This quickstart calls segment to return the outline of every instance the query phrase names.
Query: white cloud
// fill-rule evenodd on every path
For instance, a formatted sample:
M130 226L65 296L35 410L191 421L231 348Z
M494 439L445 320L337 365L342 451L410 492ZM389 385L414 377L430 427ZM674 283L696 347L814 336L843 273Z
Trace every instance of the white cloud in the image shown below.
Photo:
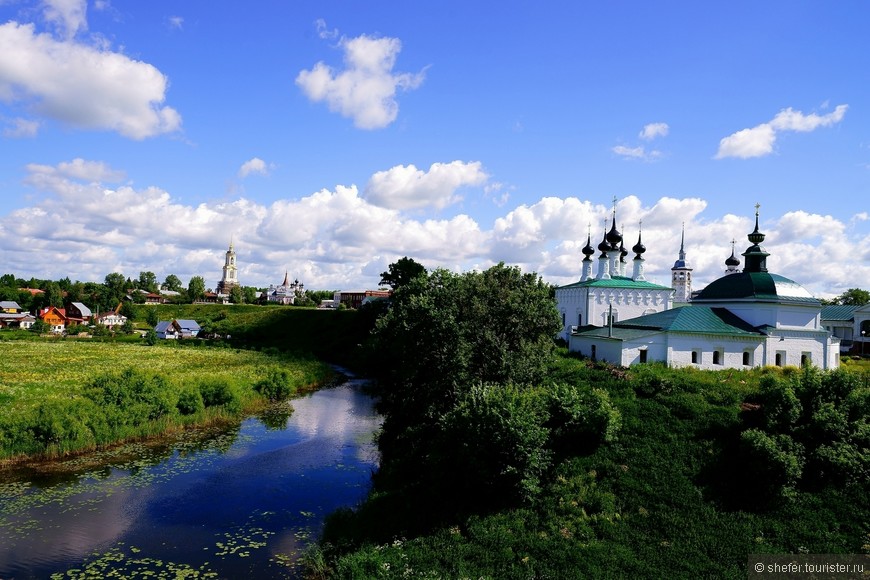
M87 0L43 0L43 12L45 20L56 27L62 37L68 40L72 38L81 30L87 29L87 22L86 18L87 4Z
M777 133L784 131L807 132L812 131L820 127L828 127L840 122L848 109L848 105L838 105L833 112L823 115L813 113L806 115L799 111L795 111L791 108L783 109L769 122L760 124L755 127L741 130L720 140L719 148L715 158L720 159L730 157L735 157L744 159L764 156L773 152Z
M180 16L170 16L168 19L168 24L170 29L177 30L182 30L183 28L184 18Z
M480 162L464 162L456 160L450 163L433 163L427 172L418 169L412 164L405 166L396 166L388 170L375 173L370 179L365 189L366 199L375 205L393 209L414 209L428 207L440 209L459 201L457 190L464 186L478 186L484 184L488 177L482 168Z
M58 41L47 34L37 34L32 24L8 22L0 26L0 99L10 103L18 103L37 114L83 129L112 130L136 140L179 130L182 117L171 107L163 106L168 82L165 76L152 65L131 59L123 54L98 49L70 41Z
M313 102L325 101L331 110L353 120L356 127L364 129L376 129L386 127L396 119L398 112L396 93L400 90L416 89L424 81L424 71L416 74L392 72L396 59L401 49L401 42L395 38L375 38L364 35L350 39L342 38L339 44L344 51L345 69L337 71L320 61L310 70L302 70L296 78L296 83Z
M652 160L656 159L662 156L661 151L655 149L648 151L642 146L632 148L620 145L611 148L612 152L622 157L631 159Z
M37 121L21 118L18 118L8 121L7 126L3 130L3 137L14 138L33 137L37 135L40 125L41 124Z
M242 164L239 170L238 174L240 178L244 178L251 174L267 175L270 168L263 160L257 157L255 157Z
M669 127L667 123L652 123L645 125L639 135L641 139L649 141L659 137L667 136L669 131Z
M330 30L327 26L325 19L317 19L315 22L315 26L319 37L325 40L337 38L339 34L339 30L335 29Z
M242 284L262 287L282 280L285 269L312 289L375 287L386 265L407 254L430 268L440 266L456 270L484 268L501 260L541 274L547 282L559 285L577 281L581 271L582 249L591 227L592 243L596 246L613 211L609 200L549 197L507 209L489 225L462 214L443 219L418 218L399 209L375 205L351 185L324 189L298 199L282 199L266 205L242 198L187 206L159 187L136 188L126 183L112 188L105 183L125 179L123 173L99 161L77 159L53 166L29 164L27 183L46 194L30 206L0 215L0 244L4 249L4 269L21 277L100 281L113 270L135 277L139 271L153 271L161 279L172 272L184 281L195 275L204 277L211 288L219 281L223 255L232 235L237 250ZM667 285L679 247L681 224L686 223L686 248L698 289L721 275L734 237L738 255L748 247L753 215L704 216L708 204L702 199L665 197L646 205L637 196L626 196L617 205L618 227L630 248L638 237L638 222L642 219L646 278ZM830 216L794 211L762 221L769 269L799 282L815 293L831 297L850 287L860 287L870 275L870 263L853 254L855 247L870 247L868 235L859 233L863 211L846 224Z

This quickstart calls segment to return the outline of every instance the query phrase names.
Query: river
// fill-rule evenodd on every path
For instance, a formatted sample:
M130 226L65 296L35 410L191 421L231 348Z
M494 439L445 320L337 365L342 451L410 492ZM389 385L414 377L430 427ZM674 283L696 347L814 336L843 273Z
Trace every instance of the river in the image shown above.
M136 444L53 463L51 471L0 472L0 579L92 577L145 575L149 577L278 578L293 577L299 572L298 559L305 547L317 539L326 515L341 506L353 506L366 496L378 458L373 436L381 424L372 399L359 390L363 381L354 379L291 401L294 412L247 419L235 427L205 434L190 433L168 444Z

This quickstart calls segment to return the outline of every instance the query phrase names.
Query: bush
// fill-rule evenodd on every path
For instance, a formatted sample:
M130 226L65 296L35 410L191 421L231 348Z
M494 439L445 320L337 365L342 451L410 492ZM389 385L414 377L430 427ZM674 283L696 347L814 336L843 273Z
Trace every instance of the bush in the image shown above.
M176 406L179 412L183 415L191 415L202 411L205 407L203 396L198 388L189 387L181 390Z
M95 378L88 386L84 395L103 409L110 426L130 425L135 426L170 415L175 411L176 403L173 396L174 389L163 375L154 375L131 369L127 369L117 374L109 373Z
M614 441L621 427L621 416L619 410L612 404L608 393L604 390L583 385L555 384L546 390L546 395L549 418L547 425L552 431L551 445L556 448L576 451L581 450L590 451L602 443Z
M214 379L205 379L199 385L198 389L200 393L205 407L225 406L231 409L237 408L240 404L239 396L229 383Z
M802 473L804 463L803 448L788 435L781 434L772 436L758 429L748 429L741 434L741 444L746 462L745 467L748 481L755 486L760 493L767 498L786 497L791 495Z
M540 478L550 464L550 454L546 447L549 431L544 425L548 416L543 398L537 391L513 386L493 386L477 385L466 393L452 411L446 414L442 420L441 458L447 469L453 469L465 489L466 499L474 498L489 504L533 499L540 490ZM458 496L464 492L454 489Z
M273 368L268 371L266 377L257 382L254 386L254 390L271 401L277 401L285 399L293 393L293 388L290 382L289 374L284 370Z

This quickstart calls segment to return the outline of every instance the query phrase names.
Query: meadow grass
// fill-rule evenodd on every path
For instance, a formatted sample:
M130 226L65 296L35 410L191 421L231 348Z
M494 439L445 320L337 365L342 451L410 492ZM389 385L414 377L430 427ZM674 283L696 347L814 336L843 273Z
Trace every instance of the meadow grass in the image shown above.
M190 425L233 419L266 406L270 397L259 394L254 387L270 377L278 376L286 395L327 382L332 372L328 366L310 357L281 353L274 350L262 351L207 347L202 341L162 342L150 347L143 344L94 342L83 340L43 340L39 341L1 341L0 349L0 460L28 456L53 456L92 449L125 440L160 434Z

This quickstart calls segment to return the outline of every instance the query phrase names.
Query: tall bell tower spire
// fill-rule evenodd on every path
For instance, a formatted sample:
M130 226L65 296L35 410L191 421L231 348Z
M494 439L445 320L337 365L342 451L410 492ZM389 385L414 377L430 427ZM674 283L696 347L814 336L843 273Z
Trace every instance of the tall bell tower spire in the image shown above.
M216 290L218 294L228 295L233 287L240 286L237 275L236 254L232 237L227 251L225 255L225 263L222 272L222 279L218 282Z
M674 302L689 302L692 294L692 269L686 259L686 254L684 246L685 236L685 226L684 222L682 227L681 244L679 252L679 257L672 268L672 287L675 291L674 298Z

